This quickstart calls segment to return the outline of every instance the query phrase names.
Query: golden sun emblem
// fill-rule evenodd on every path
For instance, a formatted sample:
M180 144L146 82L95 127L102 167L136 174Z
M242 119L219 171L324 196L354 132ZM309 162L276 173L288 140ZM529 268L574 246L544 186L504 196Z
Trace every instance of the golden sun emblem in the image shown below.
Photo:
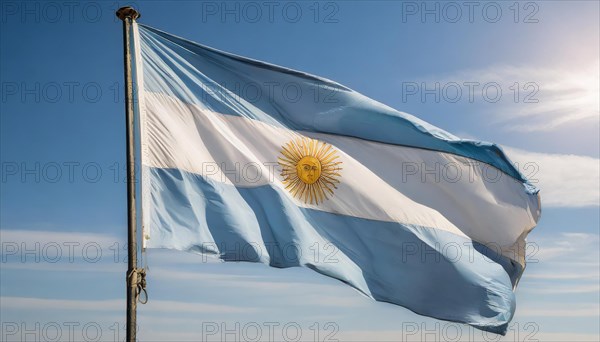
M307 203L314 204L318 204L329 198L333 193L339 183L340 173L342 162L338 161L339 156L332 145L313 139L305 137L300 137L282 146L281 155L277 160L282 169L281 175L286 189L295 197Z

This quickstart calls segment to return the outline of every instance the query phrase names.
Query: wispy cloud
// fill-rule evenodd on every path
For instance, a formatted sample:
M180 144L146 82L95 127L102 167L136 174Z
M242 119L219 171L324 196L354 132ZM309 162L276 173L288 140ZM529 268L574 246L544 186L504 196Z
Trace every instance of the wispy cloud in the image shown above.
M542 280L592 280L596 279L597 281L600 277L600 273L591 271L593 272L569 273L559 273L555 272L527 274L527 279Z
M89 243L93 243L107 248L111 246L117 246L114 244L123 242L120 238L114 235L82 232L68 232L62 231L40 230L8 229L1 229L2 241L6 243L8 242L20 244L25 244L28 246L34 246L38 244L42 245L50 243L61 245L76 243L80 245L84 245Z
M523 292L534 292L537 294L577 294L596 293L600 293L600 285L596 284L586 285L572 285L556 286L552 286L545 284L547 288L528 288Z
M596 334L576 333L571 332L567 333L549 333L541 332L535 335L535 339L539 341L548 341L546 342L555 341L559 342L568 341L600 341L600 335ZM530 332L525 333L531 333Z
M0 299L3 309L36 310L55 310L59 308L62 310L98 311L118 311L123 309L123 299L99 300L80 300L58 299L33 298L29 297L10 297L2 296Z
M519 315L522 317L595 317L600 316L600 307L596 304L570 304L568 309L565 310L564 303L549 303L549 305L536 307L533 306L525 307L519 310Z
M598 245L600 241L600 236L596 234L580 233L575 234L567 233L556 234L551 237L539 238L535 241L541 246L536 256L541 262L546 262L556 260L569 261L572 263L582 261L589 264L598 266L598 255L599 257ZM596 272L600 272L597 267L593 269Z
M35 310L55 310L59 308L63 310L91 311L95 312L100 311L122 311L124 306L124 299L96 300L45 299L45 298L20 297L6 297L2 296L0 300L2 303L2 309ZM217 313L243 313L256 312L258 309L238 306L223 305L197 302L188 301L184 302L178 301L158 300L148 301L146 312L150 312L154 310L162 313L166 312L181 313L204 313L208 312Z
M595 61L587 65L566 68L562 67L551 68L504 65L496 65L484 68L461 70L445 76L427 79L428 82L438 82L442 84L473 82L484 84L495 82L502 91L502 95L499 101L488 107L496 122L503 125L506 129L516 131L551 131L567 125L594 123L598 123L600 113L599 109L600 103L598 94L600 93L599 61ZM482 85L476 91L482 91Z
M260 311L256 308L230 305L223 305L203 303L160 300L154 300L152 303L148 302L147 307L147 311L151 312L153 310L165 312L181 313L185 312L192 313L204 313L208 312L215 313L250 313Z
M600 290L598 283L600 277L598 244L599 238L598 234L576 233L563 233L536 239L540 248L536 256L537 262L529 265L517 291L518 297L524 299L528 299L526 305L521 305L517 311L517 319L533 317L537 319L554 318L579 320L584 319L593 320L600 316L600 308L597 297Z
M17 261L2 263L2 273L3 273L9 270L24 270L40 272L69 272L81 274L88 273L121 273L125 272L127 265L124 263L96 263L91 267L86 263L77 258L77 263L62 262L60 263L42 262L38 263L25 263Z
M585 156L531 152L504 146L503 148L511 160L516 163L523 174L535 185L541 190L542 203L544 207L567 207L600 206L600 159Z

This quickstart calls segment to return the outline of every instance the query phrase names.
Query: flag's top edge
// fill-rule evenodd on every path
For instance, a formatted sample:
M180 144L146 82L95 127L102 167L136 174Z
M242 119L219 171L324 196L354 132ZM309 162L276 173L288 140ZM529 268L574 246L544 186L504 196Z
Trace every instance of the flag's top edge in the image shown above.
M297 77L322 83L326 86L349 93L358 98L363 104L358 106L376 108L391 119L398 118L411 125L415 131L416 130L442 143L445 147L440 147L440 144L433 144L437 146L426 146L397 143L379 139L373 137L355 136L363 139L440 151L458 155L485 163L494 167L523 184L526 192L532 194L539 194L539 189L529 182L511 162L499 145L492 143L469 139L462 139L448 132L426 122L410 114L402 112L376 101L334 81L307 73L230 53L191 41L146 25L138 24L142 28L173 42L170 38L175 38L183 43L211 52L226 58L257 67L288 74ZM356 136L352 134L344 134L336 132L324 132L329 133ZM180 46L188 51L185 46Z
M336 82L329 79L304 72L292 69L266 62L239 55L214 48L201 44L179 36L171 34L149 26L141 24L137 24L140 26L153 32L163 35L167 35L175 37L185 42L218 54L225 57L242 62L252 64L258 67L267 68L272 70L289 74L307 79L318 81L324 83L333 88L346 91L353 92L353 90Z

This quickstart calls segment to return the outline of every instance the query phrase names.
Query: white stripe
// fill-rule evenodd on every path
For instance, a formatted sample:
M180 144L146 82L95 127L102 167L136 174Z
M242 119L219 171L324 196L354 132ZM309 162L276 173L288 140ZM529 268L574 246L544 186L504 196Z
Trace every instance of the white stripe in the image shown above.
M146 120L145 92L143 86L144 85L143 68L141 53L139 30L137 22L132 21L133 45L133 65L135 68L135 82L134 87L137 86L137 103L133 104L137 107L140 123L139 130L140 128L140 160L143 165L148 158L148 148L146 126L147 118ZM142 168L139 173L141 176L140 182L141 204L141 221L140 223L142 231L142 248L146 248L146 244L148 233L148 229L150 210L149 204L150 198L150 184L147 170Z
M356 217L436 228L470 238L481 243L493 243L500 247L505 255L520 261L521 257L506 251L513 248L525 231L534 227L535 221L528 209L534 205L531 195L525 193L522 184L502 173L496 182L486 181L481 172L494 174L495 168L452 154L367 141L349 137L315 133L297 132L242 117L214 113L163 94L146 93L148 159L143 160L146 166L162 168L175 168L201 175L214 180L242 187L253 187L268 184L285 190L277 163L283 145L301 134L331 143L338 151L343 166L341 181L332 198L317 205L308 203L288 195L298 206ZM415 175L408 172L413 168L433 171L437 164L438 169L422 179L422 172ZM453 171L461 173L462 177L454 177ZM256 170L260 170L260 177L256 177Z

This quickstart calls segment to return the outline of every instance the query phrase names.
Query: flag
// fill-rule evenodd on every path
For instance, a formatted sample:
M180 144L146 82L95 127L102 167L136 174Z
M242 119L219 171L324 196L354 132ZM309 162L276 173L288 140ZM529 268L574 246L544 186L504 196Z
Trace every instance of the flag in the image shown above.
M147 248L168 248L212 255L225 261L259 262L278 268L303 266L348 284L370 298L403 306L418 314L466 324L503 335L515 311L515 287L525 267L525 238L537 223L541 210L538 190L524 178L496 144L462 139L415 117L382 104L331 80L213 49L134 22L134 70L138 94L137 113L139 121L142 173L143 244Z

